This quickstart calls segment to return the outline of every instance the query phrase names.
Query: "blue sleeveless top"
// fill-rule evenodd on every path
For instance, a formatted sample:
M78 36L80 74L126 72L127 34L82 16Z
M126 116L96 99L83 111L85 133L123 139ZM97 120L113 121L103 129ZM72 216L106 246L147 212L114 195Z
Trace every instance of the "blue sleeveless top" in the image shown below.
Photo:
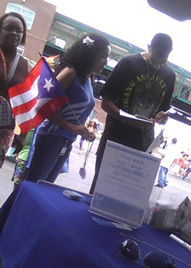
M75 125L79 125L75 117L75 115L77 116L82 125L84 125L95 104L94 96L93 94L93 90L90 77L87 79L85 83L82 83L78 76L76 77L74 81L68 88L66 91L66 95L68 96L70 105L75 114L74 116L73 112L72 112L70 107L66 104L59 110L57 112L63 119ZM41 125L38 132L39 135L51 135L62 136L72 141L76 139L77 135L70 131L64 128L59 127L57 124L53 123L49 120L45 119Z

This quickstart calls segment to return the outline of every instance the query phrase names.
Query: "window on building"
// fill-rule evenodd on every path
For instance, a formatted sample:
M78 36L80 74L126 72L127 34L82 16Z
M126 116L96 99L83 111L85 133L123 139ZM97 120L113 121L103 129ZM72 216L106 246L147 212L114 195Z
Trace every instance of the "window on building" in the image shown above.
M114 68L117 64L119 62L113 59L108 58L107 64L108 66Z
M61 49L65 49L64 48L66 44L66 41L62 39L58 38L55 37L54 41L55 39L55 45L61 48Z
M31 30L32 26L35 16L35 12L34 12L30 9L23 5L22 5L15 3L8 3L6 8L5 13L14 12L16 12L20 14L24 17L25 20L27 25L27 29L30 30Z

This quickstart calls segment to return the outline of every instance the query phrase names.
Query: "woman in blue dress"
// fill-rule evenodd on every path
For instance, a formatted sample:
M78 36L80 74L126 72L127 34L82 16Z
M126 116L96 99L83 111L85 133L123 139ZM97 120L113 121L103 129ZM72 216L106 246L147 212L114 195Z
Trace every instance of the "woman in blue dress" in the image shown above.
M110 53L110 45L106 38L96 33L90 33L83 36L74 43L68 50L61 61L57 73L57 78L69 99L69 103L64 105L59 111L53 114L43 122L38 131L36 139L34 152L32 160L26 176L26 180L36 182L41 179L50 182L54 182L68 157L72 148L72 144L76 139L77 135L81 135L87 140L92 141L96 136L88 130L84 125L95 104L94 100L93 91L90 75L93 73L100 73L103 69L107 62L107 59Z

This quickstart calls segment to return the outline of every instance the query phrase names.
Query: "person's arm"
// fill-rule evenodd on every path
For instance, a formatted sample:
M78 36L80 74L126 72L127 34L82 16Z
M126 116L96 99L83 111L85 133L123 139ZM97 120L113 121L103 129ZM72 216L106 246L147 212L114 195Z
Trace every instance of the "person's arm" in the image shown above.
M106 95L104 95L102 101L101 106L104 111L111 116L119 120L121 120L121 118L119 114L119 109L110 96Z
M126 73L128 62L127 58L123 58L116 66L110 75L106 82L101 91L102 101L101 106L104 111L109 115L115 118L116 119L121 120L119 113L119 109L117 105L115 104L115 100L119 98L122 93L123 90L126 86Z
M170 107L171 100L175 85L175 79L176 77L174 73L173 72L172 78L172 82L167 91L165 94L164 98L159 109L159 112L155 115L154 120L154 122L165 125L169 117L169 113L168 111Z
M58 125L59 127L67 129L77 135L81 135L82 136L86 139L91 141L93 137L92 136L92 135L84 125L75 125L71 123L66 120L63 119L59 114L55 113L52 113L48 118L50 121Z
M59 82L61 85L64 91L67 91L65 90L71 85L74 80L76 76L76 72L74 68L71 68L67 67L62 70L61 71L57 76L58 77L56 77Z

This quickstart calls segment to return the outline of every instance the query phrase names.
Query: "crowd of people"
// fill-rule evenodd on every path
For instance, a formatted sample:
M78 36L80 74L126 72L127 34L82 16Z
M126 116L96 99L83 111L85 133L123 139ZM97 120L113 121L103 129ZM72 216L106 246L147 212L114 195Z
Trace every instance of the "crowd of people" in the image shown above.
M30 131L27 135L14 135L15 119L11 111L9 100L8 89L12 86L24 81L30 71L31 67L27 60L17 54L17 47L26 43L26 23L21 15L12 12L1 16L0 21L0 106L1 111L0 122L0 165L2 167L6 152L13 141L16 151L19 155L13 176L14 183L17 185L24 180L36 182L40 179L53 183L68 160L72 146L78 134L81 138L79 146L81 150L85 140L92 142L95 138L98 124L95 120L86 123L95 103L92 86L91 75L97 73L101 73L107 62L111 49L110 43L104 36L96 33L89 33L82 36L67 50L64 56L60 61L55 73L56 77L69 99L69 103L53 113L35 130ZM153 141L155 123L163 124L167 122L171 99L175 83L175 73L167 63L168 57L173 48L173 42L169 35L162 33L158 33L152 39L147 51L140 53L123 57L111 73L101 91L102 101L102 108L107 114L105 128L98 147L96 159L95 175L89 194L93 194L95 186L107 139L145 152ZM126 120L124 121L120 115L120 109L128 113L150 119L153 124L148 124L144 121ZM168 167L161 165L161 174L166 175L160 180L165 187ZM30 154L30 161L27 160Z
M175 137L170 140L168 138L162 141L162 143L151 153L155 156L161 159L160 167L157 178L157 182L156 186L163 188L167 186L168 184L167 176L169 171L172 174L183 179L184 180L188 177L191 172L190 166L191 162L191 155L189 152L189 147L187 153L183 151L180 152L180 146L177 146L178 141L176 137Z
M190 172L189 171L187 175L187 171L189 170L189 167L191 159L191 155L189 153L185 153L184 151L180 153L179 154L174 160L171 166L172 172L173 170L173 173L179 177L183 178L183 180L188 176Z

